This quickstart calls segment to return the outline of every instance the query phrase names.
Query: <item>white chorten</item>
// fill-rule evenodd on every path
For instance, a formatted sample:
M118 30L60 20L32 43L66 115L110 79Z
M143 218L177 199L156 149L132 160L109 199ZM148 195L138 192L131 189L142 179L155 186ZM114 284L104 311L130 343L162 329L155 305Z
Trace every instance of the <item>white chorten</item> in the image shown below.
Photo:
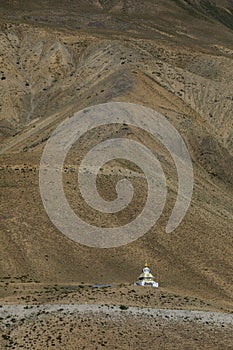
M151 274L150 269L146 260L145 267L144 266L143 271L140 275L139 278L139 280L133 284L136 286L145 286L158 287L158 283L154 281L154 276Z

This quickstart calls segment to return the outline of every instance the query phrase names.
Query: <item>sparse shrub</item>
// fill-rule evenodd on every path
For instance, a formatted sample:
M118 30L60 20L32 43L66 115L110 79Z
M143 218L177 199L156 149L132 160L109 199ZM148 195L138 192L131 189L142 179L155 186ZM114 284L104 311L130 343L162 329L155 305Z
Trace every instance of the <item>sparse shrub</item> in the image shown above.
M120 305L120 309L123 310L127 310L128 308L128 306L124 305Z

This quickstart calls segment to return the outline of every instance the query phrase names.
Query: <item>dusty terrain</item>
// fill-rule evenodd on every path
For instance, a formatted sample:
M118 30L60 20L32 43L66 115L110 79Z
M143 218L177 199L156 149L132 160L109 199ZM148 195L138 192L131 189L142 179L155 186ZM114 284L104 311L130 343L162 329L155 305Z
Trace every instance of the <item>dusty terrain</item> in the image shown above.
M108 286L80 284L60 284L52 285L37 283L15 283L9 282L4 284L4 302L0 309L2 344L2 348L19 349L53 349L103 349L143 349L144 345L152 349L221 349L219 348L230 349L233 341L232 334L233 321L231 304L215 299L204 300L196 297L173 293L163 288L158 289L135 287L131 285L116 285Z
M0 250L0 295L2 304L44 304L52 303L101 304L173 309L204 310L231 313L233 292L232 278L233 252L233 120L232 116L233 98L233 1L134 1L42 1L10 0L0 2L0 175L1 179ZM169 235L164 231L176 198L177 190L177 173L171 157L163 146L144 131L125 125L95 129L72 147L65 161L63 182L67 197L74 211L90 223L105 226L123 225L142 210L147 193L146 182L139 168L122 160L110 162L104 166L98 177L98 189L106 200L115 199L115 186L118 180L127 176L135 186L135 198L123 214L101 214L91 209L83 200L77 187L76 171L84 154L98 142L114 137L126 137L143 143L157 155L166 175L168 190L166 207L159 221L145 236L125 246L109 249L95 249L75 243L59 232L48 218L41 200L38 183L40 158L45 144L55 127L74 113L86 107L111 101L123 101L141 104L162 113L178 130L187 144L193 163L195 184L191 206L179 227ZM142 349L145 340L144 333L148 328L151 349L230 349L232 345L232 325L201 325L192 321L168 321L151 317L134 315L107 317L105 313L71 316L58 312L18 321L2 328L2 347L11 349L30 348L40 349L53 348L81 349L118 348ZM147 257L161 289L157 291L132 289L133 282L138 276ZM97 283L111 283L113 288L95 289L87 286ZM82 343L77 335L86 334ZM46 323L51 332L46 334ZM34 345L38 336L41 342ZM59 335L64 329L64 338Z
M105 305L74 305L61 304L51 305L36 307L16 306L12 309L5 306L0 314L4 315L8 326L13 324L15 329L10 333L4 333L3 338L6 345L12 349L22 348L27 349L50 349L54 348L59 349L100 349L104 347L108 349L142 349L146 347L153 349L172 349L177 348L200 349L230 349L232 342L232 325L233 319L224 314L219 317L218 313L194 311L190 314L189 312L180 310L146 309L134 307Z

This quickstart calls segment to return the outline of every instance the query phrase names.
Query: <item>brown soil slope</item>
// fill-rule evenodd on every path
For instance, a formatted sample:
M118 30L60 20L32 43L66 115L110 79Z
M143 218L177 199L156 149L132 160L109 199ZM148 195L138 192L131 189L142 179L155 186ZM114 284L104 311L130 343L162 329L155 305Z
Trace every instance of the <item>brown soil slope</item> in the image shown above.
M1 49L0 68L1 184L1 250L0 273L3 282L9 275L16 281L26 275L26 280L58 282L69 282L73 281L127 283L136 278L146 257L157 270L156 276L161 285L172 291L177 290L200 296L227 300L233 296L232 283L233 163L232 113L233 95L233 63L232 1L126 1L49 1L10 1L0 5L1 21L0 45ZM109 249L94 249L72 242L58 231L49 220L42 204L38 184L38 171L41 153L46 141L53 130L62 120L85 107L111 101L123 101L141 104L152 108L165 115L178 130L186 142L193 160L195 183L192 203L182 224L171 234L165 234L165 227L175 201L177 188L177 179L175 167L164 147L140 130L119 128L116 134L144 143L157 154L167 177L169 193L165 211L157 224L142 238L126 246ZM89 211L76 191L76 174L69 172L64 174L64 183L67 196L74 209L91 222L96 215L96 221L105 225L115 225L123 220L118 216L103 216ZM106 165L99 177L100 191L106 199L113 199L115 182L127 172L127 163L114 162ZM67 159L67 166L73 166L98 140L112 138L112 130L107 128L92 133L72 150ZM125 214L125 218L130 217L140 210L140 204L145 202L146 188L143 177L134 177L137 199Z

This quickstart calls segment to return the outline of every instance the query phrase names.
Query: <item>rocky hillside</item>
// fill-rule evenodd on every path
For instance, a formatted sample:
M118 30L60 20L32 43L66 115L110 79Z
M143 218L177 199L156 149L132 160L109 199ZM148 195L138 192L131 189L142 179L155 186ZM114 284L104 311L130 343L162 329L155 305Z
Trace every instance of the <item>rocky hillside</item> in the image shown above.
M157 263L161 284L172 290L179 289L192 293L228 298L232 297L232 264L233 124L232 120L233 94L233 1L227 1L133 1L55 1L15 1L0 3L0 71L1 193L3 198L1 212L1 248L0 274L3 280L9 276L41 281L130 282L137 274L146 256ZM170 235L165 235L165 226L175 200L177 181L174 165L163 147L139 130L119 128L118 134L132 138L149 145L158 155L168 177L169 199L163 216L155 227L144 237L127 246L106 250L89 248L72 242L62 235L52 224L48 218L41 202L38 184L38 169L42 150L52 131L62 120L85 107L111 101L123 101L141 104L152 108L165 115L181 134L186 142L193 160L195 183L192 205L182 224ZM102 195L108 198L109 188L125 170L125 164L117 162L109 165L102 172ZM83 216L92 220L87 207L83 206L80 197L76 198L76 177L72 172L64 175L67 194L75 211L84 208ZM93 134L73 149L67 161L68 168L91 147L98 134ZM135 182L139 200L127 215L131 215L140 209L140 202L145 196L145 185L137 178ZM99 140L111 137L111 130L105 130L98 133ZM108 225L119 222L119 217L104 217Z

